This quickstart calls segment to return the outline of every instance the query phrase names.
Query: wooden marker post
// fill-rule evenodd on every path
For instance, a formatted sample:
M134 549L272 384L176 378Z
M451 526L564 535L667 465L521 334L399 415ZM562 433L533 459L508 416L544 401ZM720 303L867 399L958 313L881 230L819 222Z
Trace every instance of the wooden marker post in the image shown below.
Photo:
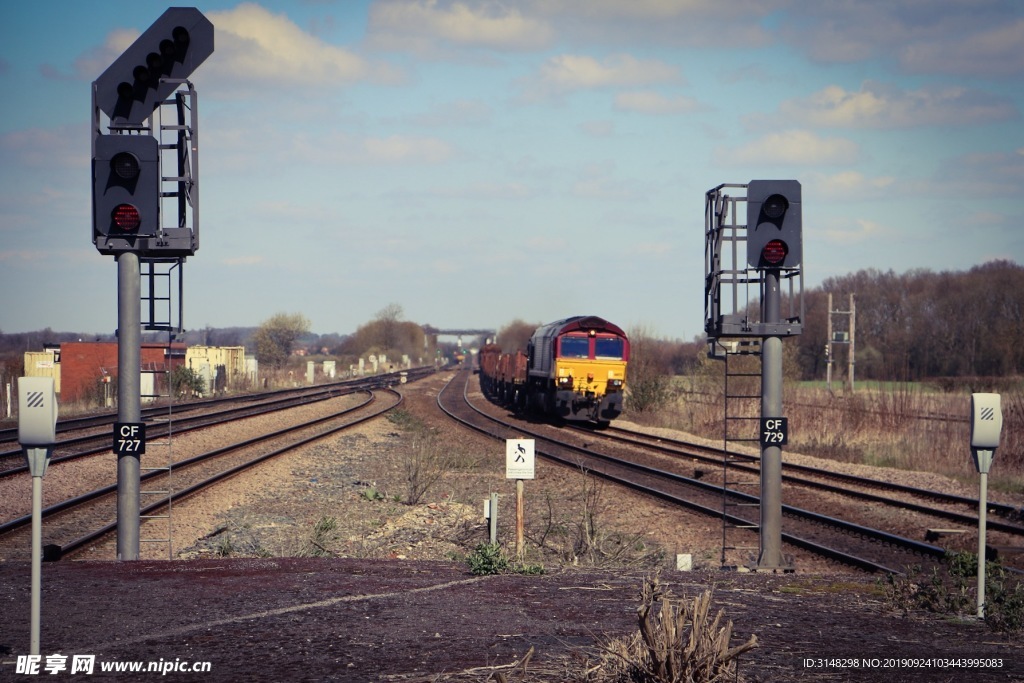
M506 479L516 479L516 557L519 562L523 562L525 558L525 528L524 479L535 479L535 441L531 439L506 439Z

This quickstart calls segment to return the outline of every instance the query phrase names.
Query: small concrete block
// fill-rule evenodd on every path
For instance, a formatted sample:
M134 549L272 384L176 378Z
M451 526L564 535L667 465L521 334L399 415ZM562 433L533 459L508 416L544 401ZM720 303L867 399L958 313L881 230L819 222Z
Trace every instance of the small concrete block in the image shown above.
M680 553L676 555L676 569L679 571L691 571L693 567L692 562L692 554L688 553Z

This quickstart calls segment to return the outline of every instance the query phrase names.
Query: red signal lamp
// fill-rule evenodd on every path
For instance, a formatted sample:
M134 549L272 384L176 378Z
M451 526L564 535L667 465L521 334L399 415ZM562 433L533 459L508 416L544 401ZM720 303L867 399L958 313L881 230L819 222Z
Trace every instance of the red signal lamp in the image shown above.
M784 262L789 251L788 246L783 240L777 239L773 239L766 243L762 250L762 258L763 262L770 266L778 266Z
M134 206L130 204L120 204L114 208L112 216L114 228L122 232L137 232L141 224L141 218L138 209Z

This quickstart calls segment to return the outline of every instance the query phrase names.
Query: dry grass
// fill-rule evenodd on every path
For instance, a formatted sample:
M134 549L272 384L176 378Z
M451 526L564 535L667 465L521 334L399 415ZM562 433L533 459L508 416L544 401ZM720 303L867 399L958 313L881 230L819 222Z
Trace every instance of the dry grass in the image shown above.
M969 426L970 394L968 390L950 393L929 391L915 385L894 385L888 388L859 389L854 392L802 387L786 384L783 403L790 429L788 450L838 461L918 471L930 471L967 481L977 475L971 458ZM663 426L685 430L707 438L723 438L723 419L722 379L719 373L716 384L713 377L704 381L697 392L682 393L675 403L648 420ZM1002 392L1003 433L988 485L994 489L1011 492L1024 492L1024 390ZM753 400L746 409L750 415L758 415L759 405ZM759 383L752 393L759 393Z

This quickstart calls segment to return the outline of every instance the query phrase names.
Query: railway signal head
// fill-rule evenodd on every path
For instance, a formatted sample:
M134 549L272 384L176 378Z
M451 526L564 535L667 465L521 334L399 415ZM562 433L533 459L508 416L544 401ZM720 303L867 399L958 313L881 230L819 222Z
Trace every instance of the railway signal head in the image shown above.
M155 235L160 229L159 208L159 151L157 139L148 135L100 135L95 138L95 151L93 159L93 241L100 253L111 254L140 250L145 237Z
M761 269L790 269L799 268L802 262L802 217L801 184L795 180L751 180L747 188L747 260L749 267Z
M197 8L171 7L101 74L94 84L95 105L110 118L112 126L139 125L179 86L179 81L188 77L214 50L214 29L212 24Z

